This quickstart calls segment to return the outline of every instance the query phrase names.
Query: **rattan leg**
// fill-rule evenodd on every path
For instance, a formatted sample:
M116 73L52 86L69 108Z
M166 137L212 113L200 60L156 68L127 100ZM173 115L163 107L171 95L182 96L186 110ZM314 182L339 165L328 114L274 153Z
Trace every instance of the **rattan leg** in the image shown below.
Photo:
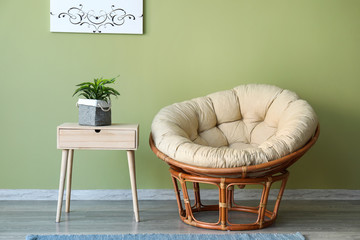
M221 224L221 228L222 230L226 230L227 216L227 205L228 205L226 200L227 196L226 184L225 183L225 178L222 178L221 181L220 186L219 207L219 211Z
M201 206L200 193L199 183L197 182L193 182L194 198L194 202L195 200L194 206L192 206L192 209L195 210L200 211Z
M282 181L281 185L276 201L273 211L272 219L274 219L275 220L277 216L281 200L285 189L289 174L290 173L286 173L286 175L284 179Z
M265 185L261 199L261 201L259 207L259 212L257 224L259 224L259 228L263 228L264 221L266 208L269 194L272 182L271 179L265 184Z
M176 178L172 176L172 180L174 188L175 194L177 201L179 213L180 217L184 217L185 216L185 212L182 206L181 198L180 195L180 191L177 183L177 179Z
M230 186L228 186L228 190L227 199L228 207L227 205L228 210L231 210L233 206L234 202L234 186L232 185Z
M192 225L196 225L196 223L192 221L194 220L193 217L191 205L187 189L186 182L184 179L180 178L180 183L182 188L183 194L184 202L186 213L185 220L188 224Z

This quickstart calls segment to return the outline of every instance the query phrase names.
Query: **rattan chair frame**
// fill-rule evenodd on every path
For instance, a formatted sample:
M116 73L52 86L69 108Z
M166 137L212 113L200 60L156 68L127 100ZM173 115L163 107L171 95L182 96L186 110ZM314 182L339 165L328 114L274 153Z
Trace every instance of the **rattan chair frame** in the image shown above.
M319 137L320 129L318 126L314 135L302 148L284 157L266 163L250 166L230 168L210 168L194 166L177 161L171 158L157 149L150 133L149 143L152 150L158 157L166 162L170 167L169 171L171 175L177 201L180 219L185 223L193 226L210 229L225 230L249 230L260 229L269 226L274 223L277 217L280 204L286 185L289 174L287 168L293 164L305 154L315 143ZM244 188L248 185L258 185L262 186L262 192L260 201L258 206L253 207L237 205L234 200L234 187ZM200 183L214 185L219 189L219 204L213 205L206 205L202 204L200 196ZM229 219L229 211L235 211L253 213L258 215L255 223L245 224L232 223ZM197 220L194 216L194 212L201 212L204 211L219 211L219 218L217 222L211 223ZM271 211L267 209L268 198L272 184L276 182L281 182L281 184L273 210ZM194 199L194 203L191 207L191 203L188 192L187 182L193 183ZM180 184L182 190L183 200L181 199L180 189L178 184Z

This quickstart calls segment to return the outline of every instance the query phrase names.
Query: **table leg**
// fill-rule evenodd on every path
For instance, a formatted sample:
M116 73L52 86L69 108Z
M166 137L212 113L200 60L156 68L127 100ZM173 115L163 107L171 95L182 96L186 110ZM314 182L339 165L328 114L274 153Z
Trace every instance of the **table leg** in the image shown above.
M66 173L68 156L68 151L67 149L63 149L62 152L62 158L60 176L59 189L58 198L57 211L56 218L56 222L60 222L62 205L64 190L64 186Z
M66 205L65 212L70 212L70 202L71 194L72 176L73 158L74 150L70 148L68 156L67 169L67 178L66 195Z
M129 170L131 184L133 203L133 208L136 222L138 222L140 221L139 216L138 204L137 193L136 183L135 164L135 155L133 150L128 150L127 153L128 160Z

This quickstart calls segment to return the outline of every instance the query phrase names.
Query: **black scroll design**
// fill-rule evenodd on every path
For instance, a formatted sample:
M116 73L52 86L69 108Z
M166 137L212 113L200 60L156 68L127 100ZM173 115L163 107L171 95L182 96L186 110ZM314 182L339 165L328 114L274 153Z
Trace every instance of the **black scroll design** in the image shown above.
M101 28L105 28L108 26L114 27L123 25L126 21L126 19L135 20L135 16L127 13L124 9L120 8L115 8L115 4L111 6L112 11L108 12L101 10L97 14L93 9L87 12L83 11L83 6L81 3L78 7L72 7L66 12L60 13L57 18L63 18L68 17L70 23L74 25L80 25L78 26L86 25L90 28L94 28L93 33L101 33Z

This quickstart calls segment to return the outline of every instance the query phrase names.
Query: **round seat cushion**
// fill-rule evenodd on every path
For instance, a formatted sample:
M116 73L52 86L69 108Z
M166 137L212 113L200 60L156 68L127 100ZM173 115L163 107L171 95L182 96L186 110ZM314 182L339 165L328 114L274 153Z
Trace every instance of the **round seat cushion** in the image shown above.
M240 85L233 89L214 93L204 97L197 98L168 106L161 109L154 119L152 125L152 135L155 145L161 152L178 161L195 166L218 168L228 168L246 166L264 163L280 158L301 148L313 135L318 124L317 116L312 108L306 101L301 99L293 92L269 85L258 84Z

